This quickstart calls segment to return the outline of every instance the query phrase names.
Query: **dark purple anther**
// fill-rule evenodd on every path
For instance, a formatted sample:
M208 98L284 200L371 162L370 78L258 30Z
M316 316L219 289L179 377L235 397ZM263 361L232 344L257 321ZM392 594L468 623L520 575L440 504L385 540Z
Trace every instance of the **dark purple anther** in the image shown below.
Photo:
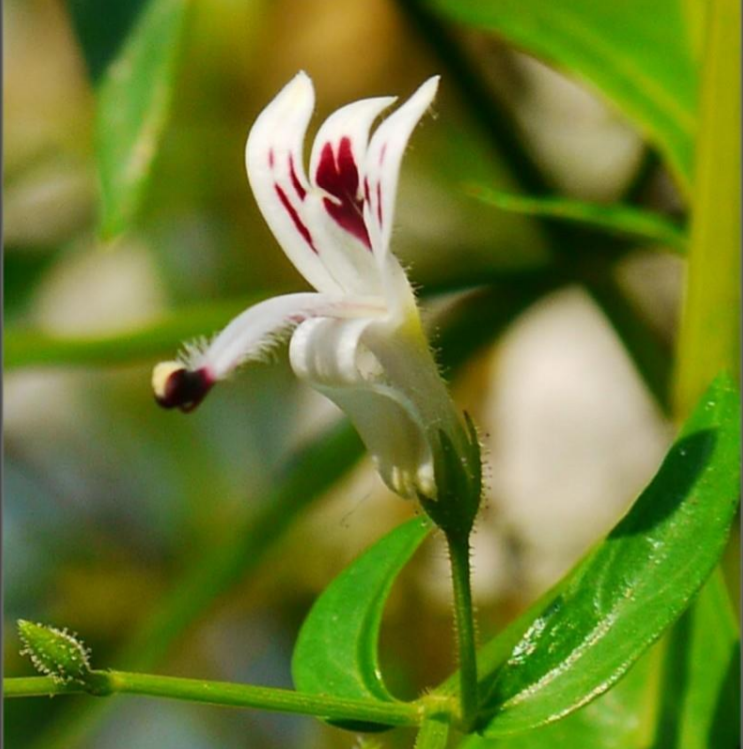
M192 411L198 406L215 383L214 378L204 369L189 371L184 368L174 370L164 381L158 391L155 392L155 399L160 406L167 409L178 408L185 413Z

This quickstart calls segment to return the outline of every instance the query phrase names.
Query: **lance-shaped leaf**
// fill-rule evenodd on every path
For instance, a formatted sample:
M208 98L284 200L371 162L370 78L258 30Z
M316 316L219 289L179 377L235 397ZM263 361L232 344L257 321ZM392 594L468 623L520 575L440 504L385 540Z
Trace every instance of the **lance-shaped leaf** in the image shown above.
M415 518L400 526L377 542L339 575L316 601L302 627L293 654L292 669L295 685L298 691L349 698L361 698L388 701L394 700L384 682L378 660L378 642L383 610L394 580L430 532L432 526L423 519Z
M127 230L139 207L166 122L171 103L180 42L188 6L187 0L150 0L120 52L101 80L98 96L96 130L96 146L101 194L100 228L104 237L109 238Z
M477 0L424 0L427 4L458 21L499 33L518 46L584 79L597 88L635 122L663 152L684 185L688 187L692 171L696 114L698 77L682 3L672 0L623 0L619 2L597 2L593 0L499 0L492 2Z
M656 245L683 255L687 246L687 237L681 227L664 217L630 205L594 203L557 196L533 197L515 194L480 186L472 186L467 190L474 198L504 211L548 218L571 223L628 239L644 245Z
M562 718L607 691L684 610L714 568L725 545L739 498L739 396L729 377L721 376L712 384L685 425L658 472L627 515L610 534L540 605L536 617L532 612L523 619L531 624L502 658L497 639L485 647L481 667L484 734L493 737L523 731ZM513 630L503 635L513 639Z
M98 80L102 73L121 47L145 4L144 0L112 0L106 3L106 12L102 14L100 4L95 0L67 0L66 4L77 39L90 76L94 82Z
M739 680L740 644L737 621L719 567L686 612L669 633L658 691L655 746L666 746L681 749L735 749L740 746L740 685Z
M461 745L459 749L551 749L555 747L569 747L597 749L645 749L648 745L647 716L651 711L647 704L652 703L657 682L649 678L656 667L661 653L654 649L644 656L618 685L595 701L560 721L503 739L472 736Z
M471 737L460 749L495 749L500 746L512 749L548 749L552 747L589 747L593 749L641 749L667 747L679 749L733 749L739 745L739 686L738 682L739 640L734 616L719 569L701 590L693 604L660 641L648 651L612 689L594 701L561 720L505 738Z

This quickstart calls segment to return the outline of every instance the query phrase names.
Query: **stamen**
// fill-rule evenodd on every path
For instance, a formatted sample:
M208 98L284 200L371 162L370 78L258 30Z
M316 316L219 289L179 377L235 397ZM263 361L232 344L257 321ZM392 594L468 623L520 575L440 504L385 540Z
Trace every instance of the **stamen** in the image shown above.
M156 402L165 409L179 408L182 412L187 413L195 409L201 402L215 383L214 379L206 368L190 371L177 362L165 362L157 365L153 372L152 383Z

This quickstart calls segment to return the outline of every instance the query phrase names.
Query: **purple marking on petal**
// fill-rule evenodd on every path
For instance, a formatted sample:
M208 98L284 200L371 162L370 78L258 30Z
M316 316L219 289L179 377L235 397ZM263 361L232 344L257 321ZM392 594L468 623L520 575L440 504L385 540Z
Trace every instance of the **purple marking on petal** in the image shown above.
M353 156L350 137L343 137L340 141L337 154L333 154L333 146L329 143L325 144L321 152L320 159L315 175L316 184L338 200L324 199L323 203L328 213L338 225L361 241L367 248L371 249L371 244L366 226L363 219L363 201L359 196L359 172Z
M289 167L290 175L293 187L298 196L301 201L305 200L306 191L300 182L296 173L293 156L290 152L289 157Z
M276 193L297 229L314 253L319 254L313 243L310 232L300 218L297 212L289 200L286 194L278 184L274 184L274 188Z
M268 156L268 160L269 168L273 170L275 161L274 153L273 149L269 149Z
M380 227L383 223L382 212L381 186L381 182L378 182L376 186L377 208L377 216Z
M364 177L364 198L366 203L370 203L370 194L369 183L368 178Z

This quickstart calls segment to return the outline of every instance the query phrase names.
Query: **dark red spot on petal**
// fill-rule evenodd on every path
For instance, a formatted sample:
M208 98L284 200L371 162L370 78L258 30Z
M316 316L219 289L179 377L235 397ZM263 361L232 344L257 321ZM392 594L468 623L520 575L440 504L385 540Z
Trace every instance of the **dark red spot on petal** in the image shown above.
M368 178L364 178L364 193L365 201L366 203L370 203L370 192Z
M376 186L377 210L377 216L380 227L383 222L382 209L381 186L381 182L378 182Z
M268 156L268 160L269 168L272 169L274 168L275 158L273 149L269 149Z
M289 168L292 185L300 200L304 200L306 195L306 191L300 182L297 175L292 154L289 154Z
M316 184L337 200L324 199L324 205L328 213L338 225L358 239L370 249L371 244L363 218L363 201L359 195L359 172L353 156L350 138L344 137L339 142L337 154L334 154L332 144L326 143L323 147L315 176Z
M300 218L297 212L289 200L286 194L278 184L275 184L274 187L278 197L292 220L296 228L315 254L318 250L314 246L310 232Z
M177 408L186 413L195 409L201 402L215 383L214 379L205 368L194 371L190 371L184 368L174 371L167 379L163 393L154 395L157 403L164 408L168 409Z

